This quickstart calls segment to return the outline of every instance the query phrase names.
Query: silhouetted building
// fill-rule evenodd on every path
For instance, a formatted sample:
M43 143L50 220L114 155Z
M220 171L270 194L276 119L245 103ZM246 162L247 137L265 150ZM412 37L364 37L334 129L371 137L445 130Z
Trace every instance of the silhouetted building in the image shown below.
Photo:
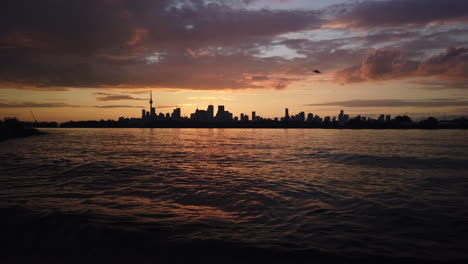
M146 115L146 113L145 109L142 109L142 117L140 118L144 119Z
M378 119L379 122L384 122L385 120L385 115L383 114L381 114Z
M212 105L208 105L207 112L207 117L210 121L211 120L214 118L214 106Z
M304 122L305 120L305 113L304 112L300 112L298 115L297 120L300 121Z
M338 116L338 120L340 123L344 123L344 110L340 110L340 114Z
M216 114L215 120L218 121L222 122L231 121L233 120L233 114L228 111L225 111L225 109L223 105L219 105L218 108L218 110Z
M181 109L179 108L175 108L177 109L174 109L171 117L173 118L171 119L180 119L181 117Z
M218 110L217 115L220 114L222 115L224 113L225 109L224 105L218 105Z
M196 109L195 113L193 113L191 114L191 118L192 120L203 121L207 121L208 117L207 111L203 110Z
M252 111L252 121L256 121L256 112L254 111Z
M391 115L386 115L386 122L390 122L391 120Z

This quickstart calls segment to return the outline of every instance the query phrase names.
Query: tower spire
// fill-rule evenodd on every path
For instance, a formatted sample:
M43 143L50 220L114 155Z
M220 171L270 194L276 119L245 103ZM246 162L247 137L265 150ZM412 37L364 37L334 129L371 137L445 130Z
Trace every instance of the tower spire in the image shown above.
M153 102L152 97L152 90L150 90L150 102L149 100L150 106L150 110L151 112Z

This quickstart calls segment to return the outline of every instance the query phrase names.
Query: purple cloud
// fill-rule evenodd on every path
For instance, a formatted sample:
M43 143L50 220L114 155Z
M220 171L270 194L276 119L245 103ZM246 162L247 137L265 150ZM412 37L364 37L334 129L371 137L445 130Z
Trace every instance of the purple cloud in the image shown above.
M442 79L455 80L464 80L468 79L468 48L461 48L449 47L444 53L436 55L422 61L416 61L410 59L398 49L383 49L371 51L361 64L356 65L337 72L335 75L336 79L342 83L362 82L367 81L386 80L402 78L417 77L437 77Z

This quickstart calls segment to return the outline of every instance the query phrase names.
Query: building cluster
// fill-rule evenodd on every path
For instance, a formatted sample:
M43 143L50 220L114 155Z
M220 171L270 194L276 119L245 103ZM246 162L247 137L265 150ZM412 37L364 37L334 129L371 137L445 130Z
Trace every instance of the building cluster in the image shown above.
M190 119L192 120L199 121L209 121L207 122L216 121L223 121L221 122L229 121L233 121L233 114L228 111L226 111L223 105L219 105L215 116L214 113L214 107L213 105L209 105L207 109L208 110L201 110L197 109L195 112L190 115Z
M239 121L243 122L252 121L260 121L265 119L257 115L255 111L251 111L253 112L250 118L249 115L242 113L238 116L234 116L231 112L225 110L225 108L223 105L219 105L216 114L214 114L214 106L210 104L206 110L201 110L197 109L195 112L190 115L190 119L195 121L218 122L228 122Z
M289 109L285 108L284 117L271 119L258 116L255 111L252 111L251 116L242 113L238 116L235 116L230 112L226 110L224 105L218 105L216 113L214 105L208 105L207 110L202 110L198 109L188 117L182 117L181 112L181 108L175 108L172 113L156 113L156 107L153 107L152 93L150 93L149 107L149 111L142 109L141 120L144 121L167 120L189 120L207 122L238 122L261 121L301 122L316 123L336 123L340 125L346 124L351 121L376 122L391 122L391 116L382 114L376 119L359 115L351 119L347 113L346 115L342 109L336 118L336 116L331 117L327 116L323 118L318 115L303 112L293 115L289 115Z
M152 93L150 91L150 102L149 100L150 107L148 112L144 109L142 109L141 121L142 120L148 121L157 120L162 120L171 119L178 120L182 118L181 115L181 109L179 108L175 108L171 114L169 113L165 113L167 114L161 113L157 114L156 111L156 107L153 107Z

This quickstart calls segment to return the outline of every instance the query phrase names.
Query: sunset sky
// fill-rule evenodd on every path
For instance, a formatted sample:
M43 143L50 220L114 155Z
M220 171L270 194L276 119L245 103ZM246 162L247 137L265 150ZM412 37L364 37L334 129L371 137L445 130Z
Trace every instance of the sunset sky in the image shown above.
M223 105L236 115L253 111L263 117L281 117L286 106L292 114L301 111L322 115L336 115L341 108L352 115L407 114L415 118L430 115L441 117L468 115L468 0L380 0L358 1L334 0L141 0L3 0L0 12L0 118L17 117L23 120L32 120L31 110L39 121L54 121L116 119L120 116L139 117L143 107L147 109L150 88L158 112L171 112L174 107L182 107L182 115L188 116L197 108L205 109L208 104ZM317 68L322 74L313 73Z

